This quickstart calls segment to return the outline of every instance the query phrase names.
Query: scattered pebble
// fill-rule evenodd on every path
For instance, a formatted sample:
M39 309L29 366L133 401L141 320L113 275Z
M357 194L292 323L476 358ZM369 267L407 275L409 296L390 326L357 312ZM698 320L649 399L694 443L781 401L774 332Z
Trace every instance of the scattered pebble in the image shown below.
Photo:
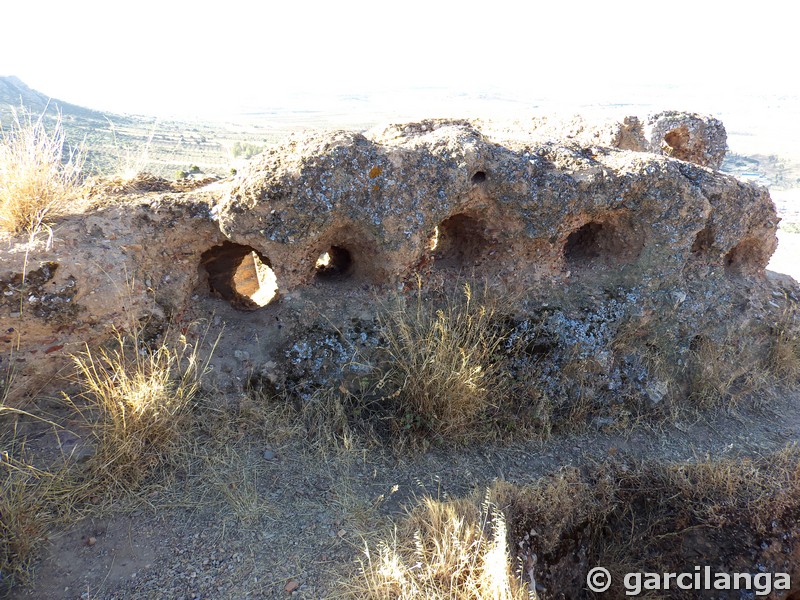
M290 594L295 591L300 587L300 583L296 580L292 579L287 582L287 583L284 588L286 592Z

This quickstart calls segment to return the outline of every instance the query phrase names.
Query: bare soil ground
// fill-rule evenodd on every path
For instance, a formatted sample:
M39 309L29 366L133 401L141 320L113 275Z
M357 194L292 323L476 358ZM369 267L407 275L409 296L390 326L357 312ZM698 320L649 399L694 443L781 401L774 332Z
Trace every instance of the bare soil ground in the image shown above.
M188 598L326 598L336 596L336 582L353 569L366 541L391 531L393 523L425 496L440 498L458 497L484 489L497 479L524 485L567 465L581 466L615 456L664 461L691 461L708 457L762 456L800 440L800 398L796 394L763 398L764 407L720 412L659 429L643 423L621 433L593 430L574 436L553 438L545 442L520 442L507 445L490 444L456 449L439 449L415 453L366 446L318 445L308 440L303 430L280 410L268 409L271 419L262 432L251 432L231 441L218 458L214 472L188 473L146 492L141 499L110 506L51 538L38 565L32 585L15 589L10 598Z

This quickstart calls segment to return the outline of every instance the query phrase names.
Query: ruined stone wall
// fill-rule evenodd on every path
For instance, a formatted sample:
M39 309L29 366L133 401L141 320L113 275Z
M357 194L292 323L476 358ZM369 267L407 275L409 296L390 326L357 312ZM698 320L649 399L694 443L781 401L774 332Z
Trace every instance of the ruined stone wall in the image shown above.
M641 312L651 297L686 304L687 327L703 328L710 315L730 314L718 307L744 289L746 296L765 286L764 269L775 248L778 218L767 190L717 172L725 151L725 128L713 118L681 113L662 113L641 121L635 117L597 124L535 120L525 129L510 129L479 122L431 120L362 133L340 132L297 135L252 160L235 179L195 191L160 190L105 198L100 206L54 223L51 238L4 237L0 251L0 313L4 363L22 378L63 368L70 355L142 320L175 327L202 319L220 339L219 375L241 368L258 371L287 359L287 350L325 304L338 301L334 312L343 323L354 317L368 318L376 297L400 288L419 272L451 282L465 276L487 279L494 288L517 294L598 296L592 319L604 313L602 293L613 290Z
M221 201L218 212L220 228L230 240L256 248L271 260L282 290L309 284L316 275L316 258L333 247L348 252L353 276L375 284L404 278L422 262L434 259L444 268L473 270L507 279L507 285L533 285L545 280L557 285L571 277L655 279L665 283L680 277L685 267L755 274L762 272L776 245L777 216L766 189L737 181L709 168L649 152L624 151L614 146L582 143L594 137L584 128L576 139L540 141L542 132L534 128L532 143L494 138L468 122L429 122L385 130L370 138L356 132L306 136L256 158L233 184L230 194ZM721 161L725 143L718 121L670 113L648 121L650 139L641 138L640 150L656 150L716 165ZM606 126L599 137L628 146L625 135L605 135ZM430 252L437 230L441 247Z

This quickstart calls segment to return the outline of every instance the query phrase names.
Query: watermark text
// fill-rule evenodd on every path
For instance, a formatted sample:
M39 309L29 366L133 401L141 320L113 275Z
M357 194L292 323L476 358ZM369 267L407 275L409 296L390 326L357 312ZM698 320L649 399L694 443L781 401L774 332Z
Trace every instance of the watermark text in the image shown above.
M786 573L737 573L713 572L710 566L695 566L692 571L677 573L664 573L634 572L625 574L622 579L626 596L636 596L649 591L686 590L745 590L754 592L756 596L766 596L777 590L791 590L790 576ZM588 572L586 580L588 589L596 593L603 593L612 587L612 577L609 571L602 567L595 567Z

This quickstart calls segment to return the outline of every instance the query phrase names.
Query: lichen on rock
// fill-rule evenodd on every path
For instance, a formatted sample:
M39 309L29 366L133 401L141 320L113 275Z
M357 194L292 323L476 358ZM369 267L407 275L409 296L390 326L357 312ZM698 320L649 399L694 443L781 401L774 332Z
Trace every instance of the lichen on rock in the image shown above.
M451 287L466 279L479 279L502 296L513 298L515 326L537 331L544 342L529 342L552 361L542 383L555 395L569 389L569 368L592 369L598 406L631 389L654 404L675 390L653 366L649 349L622 347L615 341L634 320L675 347L675 361L686 361L693 338L723 339L725 329L763 331L798 293L796 283L767 277L764 270L775 247L778 218L767 189L718 172L726 147L724 127L716 118L667 111L642 119L633 116L617 121L537 119L511 127L480 121L435 119L374 129L368 132L314 132L296 135L256 157L232 179L206 188L183 190L161 186L119 194L83 214L64 217L54 225L52 245L11 238L1 251L0 310L5 332L13 330L16 360L23 373L66 360L68 354L106 339L113 330L150 320L189 332L189 323L201 323L219 337L214 374L221 387L243 388L259 372L282 390L292 388L305 398L317 387L333 386L359 337L351 323L372 322L383 298L414 289L417 275L424 285ZM369 334L364 347L380 345L380 335ZM765 342L754 333L754 346Z

